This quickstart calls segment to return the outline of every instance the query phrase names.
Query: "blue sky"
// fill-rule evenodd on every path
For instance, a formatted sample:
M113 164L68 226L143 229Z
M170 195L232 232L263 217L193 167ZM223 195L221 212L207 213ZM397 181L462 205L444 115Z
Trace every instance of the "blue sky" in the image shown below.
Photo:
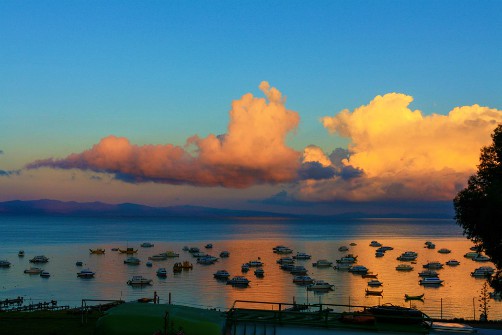
M321 117L332 116L346 108L352 110L368 103L378 95L395 92L412 96L411 110L418 109L425 115L446 114L455 107L477 104L497 109L502 109L502 25L499 17L502 7L501 1L142 1L1 1L0 6L0 110L3 125L0 137L0 170L16 170L37 159L59 158L88 149L105 137L111 135L127 137L134 144L182 144L195 133L201 137L226 133L232 101L249 92L256 96L263 97L258 87L262 81L267 81L287 98L285 107L299 113L300 119L296 132L288 133L287 144L299 152L312 143L328 154L337 147L346 147L351 140L328 133L320 121Z

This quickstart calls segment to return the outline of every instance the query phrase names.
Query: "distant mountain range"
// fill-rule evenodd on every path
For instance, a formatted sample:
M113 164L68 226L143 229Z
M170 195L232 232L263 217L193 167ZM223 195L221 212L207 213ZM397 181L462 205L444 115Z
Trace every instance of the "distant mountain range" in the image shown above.
M0 202L0 215L4 214L15 215L41 215L64 216L104 216L133 217L137 216L150 217L294 217L291 215L266 212L222 209L194 206L154 207L132 203L110 204L99 202L89 202L83 203L71 201L67 202L44 199L42 200L23 201L19 200Z
M67 202L44 199L40 200L25 201L19 200L0 202L0 215L32 215L65 216L108 217L167 217L222 218L230 218L234 217L245 218L259 217L264 218L315 218L319 220L333 218L353 219L362 218L430 218L451 219L453 216L449 210L418 210L415 212L405 214L396 212L381 213L378 215L361 212L348 212L340 214L327 216L319 215L297 215L293 214L243 210L234 210L213 208L197 206L187 206L155 207L131 203L113 204L98 202L89 202L83 203L71 201Z

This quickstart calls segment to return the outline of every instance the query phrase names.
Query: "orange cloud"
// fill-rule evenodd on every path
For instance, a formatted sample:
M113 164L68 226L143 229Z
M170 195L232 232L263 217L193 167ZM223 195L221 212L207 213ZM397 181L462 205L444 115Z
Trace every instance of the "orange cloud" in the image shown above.
M315 181L311 179L300 184L297 191L297 197L304 199L329 201L335 199L340 199L361 201L380 199L418 199L441 200L451 199L465 184L469 175L476 171L481 147L491 144L491 132L502 120L502 111L477 105L454 108L448 115L433 114L425 117L419 110L411 111L408 106L414 98L403 94L391 93L383 96L377 96L368 105L364 105L352 111L344 110L334 116L321 118L323 124L330 132L352 139L349 146L350 156L342 161L344 166L355 168L363 173L355 178L341 178L336 176L330 180ZM318 161L326 162L320 155Z
M286 135L298 126L299 114L286 108L281 93L266 82L261 82L260 87L268 99L258 98L246 93L240 100L233 101L230 113L230 121L227 134L218 136L210 135L204 139L194 136L187 140L187 145L195 146L195 155L181 147L172 145L150 145L138 146L130 143L127 138L112 136L104 138L90 149L80 153L70 155L63 159L46 159L29 164L27 168L49 167L68 169L78 169L112 173L119 179L132 182L146 182L151 181L172 184L188 184L200 186L220 186L236 188L244 188L255 184L288 182L296 178L299 165L300 153L286 146L285 141Z

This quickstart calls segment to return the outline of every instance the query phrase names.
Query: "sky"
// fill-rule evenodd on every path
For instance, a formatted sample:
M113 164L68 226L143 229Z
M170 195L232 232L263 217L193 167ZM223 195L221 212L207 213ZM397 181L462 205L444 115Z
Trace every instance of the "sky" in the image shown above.
M155 206L191 205L288 213L329 214L359 211L373 213L445 210L476 169L481 148L491 143L491 132L502 120L502 26L500 1L81 1L4 1L0 3L0 201L47 199L74 201L130 202Z

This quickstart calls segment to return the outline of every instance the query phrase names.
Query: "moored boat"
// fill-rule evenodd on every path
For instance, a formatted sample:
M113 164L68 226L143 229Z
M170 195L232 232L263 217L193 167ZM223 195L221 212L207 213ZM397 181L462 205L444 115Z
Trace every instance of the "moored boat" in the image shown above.
M294 259L290 257L282 257L276 261L276 263L281 264L291 264L295 263Z
M428 269L430 270L425 270L419 273L418 275L421 277L437 277L439 276L437 272L434 270Z
M367 282L368 287L369 286L374 287L378 287L383 285L383 283L377 279L373 279Z
M246 287L249 285L250 281L246 278L242 276L236 276L231 279L227 281L227 285L237 286L242 287Z
M443 285L441 284L445 281L439 279L438 277L426 277L422 279L419 282L420 285L429 286L436 286Z
M147 258L150 260L156 261L165 260L168 258L166 253L158 253L160 254L156 254L149 257Z
M352 266L348 271L352 273L359 274L366 274L368 272L368 268L362 265L355 265L357 266Z
M438 250L438 253L446 254L451 253L451 250L446 248L442 248Z
M254 274L258 277L262 277L264 276L264 272L263 268L257 268L254 272Z
M413 270L413 266L412 266L408 264L400 264L398 265L397 265L395 269L398 271L411 271Z
M94 272L89 269L84 269L77 273L77 277L82 278L93 278L95 274L95 272Z
M296 275L306 275L308 271L307 270L304 266L294 266L290 271L291 274Z
M249 271L250 267L248 263L244 263L243 265L242 263L241 270L242 272L246 272Z
M132 254L137 253L138 250L133 248L129 248L129 247L124 250L122 249L118 249L119 252L125 254L131 255Z
M174 258L179 257L179 253L177 253L171 250L169 250L164 253L165 254L167 258Z
M318 280L314 282L314 283L307 286L307 290L314 291L329 291L334 289L334 285L330 284L329 283L322 280Z
M346 270L344 271L350 270L350 269L352 266L352 264L346 263L340 263L333 267L334 269L339 270Z
M264 265L260 260L253 260L246 263L251 267L260 267Z
M76 261L75 265L78 266L83 266L83 262L81 261Z
M495 269L489 266L485 266L477 268L472 272L471 271L471 276L478 278L482 278L491 277L492 274L494 273Z
M193 264L191 262L187 261L183 261L181 264L181 268L184 270L189 270L193 269Z
M43 270L40 274L40 277L45 278L49 278L51 276L49 272L44 270L44 272Z
M95 249L89 249L91 255L92 254L105 254L105 249L99 248Z
M349 254L345 256L338 260L336 260L336 263L344 263L353 264L357 262L357 257L359 256L354 256L353 254Z
M226 270L218 270L217 272L213 274L214 278L219 279L228 279L230 276L229 272Z
M128 285L134 286L138 286L151 285L152 283L152 279L147 279L140 275L135 275L128 281L127 282Z
M229 251L225 251L227 250L220 252L220 254L219 254L221 258L225 258L229 257L230 254Z
M154 244L149 242L145 242L140 245L140 246L144 248L149 248L154 247Z
M306 260L311 259L311 255L308 254L303 252L297 252L297 254L291 258L298 260Z
M315 263L311 264L315 267L321 268L322 267L329 267L334 263L324 259L320 259L315 262Z
M368 273L364 274L363 273L362 278L377 278L378 274Z
M344 246L340 246L338 249L338 251L345 252L343 251L348 251L349 249L347 246L343 245Z
M129 257L124 260L124 264L135 265L137 265L141 263L140 259L139 259L135 257Z
M423 300L424 296L424 294L418 295L411 295L405 294L404 296L405 300Z
M11 263L7 260L3 259L5 260L0 260L0 267L10 267Z
M159 277L163 278L167 277L167 270L164 268L160 268L156 271L156 275Z
M23 250L19 250L18 255L20 257L24 257L25 253L25 251Z
M435 262L430 262L426 264L423 265L423 268L432 269L441 269L443 268L443 264L437 261L433 261Z
M47 263L49 259L49 258L45 257L47 256L42 255L38 255L40 256L35 256L35 257L29 260L29 262L34 263Z
M383 292L383 290L372 290L366 289L365 292L366 295L378 296L382 296Z
M295 276L293 279L293 283L301 285L306 285L311 284L315 281L311 277L302 275L298 275L300 276Z
M375 241L371 241L369 245L369 246L374 247L380 247L383 245L377 241L373 240Z
M39 274L44 270L38 267L31 267L28 269L24 270L24 273L27 274Z
M460 262L457 260L453 259L449 260L445 263L447 264L445 265L454 266L460 265Z

